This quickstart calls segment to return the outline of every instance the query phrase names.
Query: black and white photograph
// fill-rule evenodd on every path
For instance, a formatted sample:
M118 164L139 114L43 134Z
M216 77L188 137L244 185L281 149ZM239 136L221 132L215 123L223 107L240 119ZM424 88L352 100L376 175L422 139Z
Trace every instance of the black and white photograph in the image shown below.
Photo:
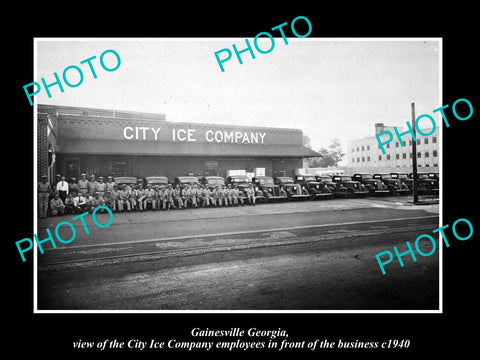
M48 3L9 13L5 44L4 167L4 273L5 351L31 352L38 357L132 357L176 358L180 356L294 356L303 358L441 356L447 353L466 354L474 350L476 333L466 325L475 323L478 232L476 149L478 102L474 9L464 4L424 8L418 4L297 4L277 4L261 11L259 4L183 5L181 10L143 4L77 4L77 9Z
M38 208L38 239L48 238L48 228L53 240L42 243L43 254L37 253L37 310L244 311L327 311L331 310L440 311L440 269L438 240L440 193L442 162L441 115L437 110L442 95L440 86L442 41L438 38L323 39L291 36L285 39L266 34L253 39L36 39L37 78L41 78L35 98L37 129L37 177L39 189ZM302 35L312 24L301 17L293 24L303 24ZM469 104L457 104L463 117ZM413 170L418 175L414 194ZM412 124L412 106L417 116Z

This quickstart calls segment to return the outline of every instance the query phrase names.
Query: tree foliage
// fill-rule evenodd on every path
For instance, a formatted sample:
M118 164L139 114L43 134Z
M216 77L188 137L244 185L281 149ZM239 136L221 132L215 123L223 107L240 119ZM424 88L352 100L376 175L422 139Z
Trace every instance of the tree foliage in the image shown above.
M334 167L338 166L338 163L342 160L345 155L342 151L341 142L336 138L334 138L328 148L323 147L316 151L322 155L322 157L309 158L308 162L308 166L313 168L314 167Z

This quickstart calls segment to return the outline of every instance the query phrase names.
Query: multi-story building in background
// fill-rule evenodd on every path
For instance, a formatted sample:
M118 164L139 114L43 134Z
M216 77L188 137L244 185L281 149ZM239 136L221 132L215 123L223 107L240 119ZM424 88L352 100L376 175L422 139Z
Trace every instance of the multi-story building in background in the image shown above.
M391 131L394 136L393 140L384 146L386 154L382 154L382 151L375 136L367 137L360 139L352 140L348 142L347 157L347 168L351 168L355 172L412 172L412 137L408 134L402 137L405 146L402 147L398 139L395 134L393 126L385 126L382 122L375 125L375 134L385 131ZM438 126L430 136L421 136L417 131L417 148L416 146L418 171L427 172L439 172L439 129ZM431 129L420 129L424 133L431 133ZM400 134L406 130L397 127Z

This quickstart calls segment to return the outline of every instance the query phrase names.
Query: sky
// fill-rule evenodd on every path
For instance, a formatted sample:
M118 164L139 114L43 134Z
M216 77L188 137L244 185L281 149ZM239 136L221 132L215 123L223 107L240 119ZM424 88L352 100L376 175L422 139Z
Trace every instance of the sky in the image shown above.
M109 38L95 39L37 39L37 65L35 82L44 77L47 84L54 81L54 71L61 78L65 68L71 65L79 66L85 76L78 88L65 86L62 94L56 85L50 88L52 98L48 98L44 88L36 97L36 103L158 113L166 114L167 121L293 128L300 129L310 138L312 148L328 147L334 137L339 139L345 153L348 141L374 135L374 124L378 122L404 127L406 121L411 121L411 102L415 103L416 115L428 113L441 106L441 45L439 39L354 39L288 38L288 46L281 37L275 39L273 50L263 55L254 48L253 39L249 39L255 55L254 60L248 51L241 54L243 64L239 63L232 48L234 43L240 51L246 47L245 38L221 38L189 39L169 38L147 39L133 38L123 39ZM110 72L103 70L99 62L100 55L111 48L120 55L121 63L117 70ZM221 71L213 53L227 47L232 53L232 59L223 63L225 71ZM88 65L79 62L96 55L92 63L98 76L94 79ZM112 53L107 53L104 58L106 67L116 66L116 60ZM264 36L258 43L259 48L265 50L271 47L270 40ZM68 81L75 83L80 81L75 70L68 70Z

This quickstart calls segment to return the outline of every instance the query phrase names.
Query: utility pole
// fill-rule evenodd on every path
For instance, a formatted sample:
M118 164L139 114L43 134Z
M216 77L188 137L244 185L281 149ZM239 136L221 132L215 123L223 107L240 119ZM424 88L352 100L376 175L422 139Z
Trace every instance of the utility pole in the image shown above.
M418 204L418 190L417 169L417 161L416 140L415 115L415 103L411 103L412 125L413 132L414 136L414 139L412 139L412 157L413 179L413 202L414 204Z

